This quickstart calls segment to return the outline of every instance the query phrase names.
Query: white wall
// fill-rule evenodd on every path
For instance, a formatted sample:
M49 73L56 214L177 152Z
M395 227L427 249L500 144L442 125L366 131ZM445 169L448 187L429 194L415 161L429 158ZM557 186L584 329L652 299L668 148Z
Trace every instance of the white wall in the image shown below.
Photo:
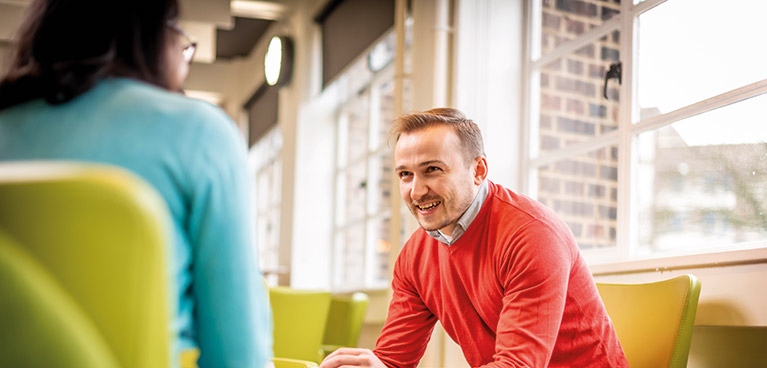
M328 289L331 284L331 259L332 245L334 182L335 114L339 101L335 90L320 91L320 54L318 46L319 30L312 20L318 5L303 7L301 12L291 19L300 38L297 44L298 57L296 64L300 66L293 85L303 85L303 89L294 93L292 107L298 111L296 115L295 174L295 205L292 212L294 226L292 248L292 273L290 283L293 287L311 289Z

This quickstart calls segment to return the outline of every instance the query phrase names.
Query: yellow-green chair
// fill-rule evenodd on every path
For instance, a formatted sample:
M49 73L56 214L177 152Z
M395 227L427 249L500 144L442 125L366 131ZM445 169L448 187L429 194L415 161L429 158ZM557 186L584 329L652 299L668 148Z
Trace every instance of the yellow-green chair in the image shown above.
M684 275L667 280L642 284L615 284L597 283L597 288L612 321L630 366L634 368L659 368L663 367L678 368L686 367L701 285L697 277L690 275Z
M16 367L29 366L89 366L60 361L62 356L81 354L74 351L85 345L95 347L96 352L82 352L98 366L133 367L170 367L172 335L169 322L173 308L170 296L166 260L170 239L169 216L165 203L149 185L125 170L101 165L51 162L27 162L14 164L0 163L0 226L5 234L4 252L15 266L12 272L5 266L0 285L22 297L6 297L5 290L0 298L0 366ZM56 335L59 327L73 338L67 345ZM33 352L8 357L10 351ZM51 327L41 328L40 321L51 321ZM8 272L25 276L17 279ZM64 349L55 355L48 353Z
M314 362L292 359L282 358L273 358L272 361L274 368L311 368L319 366ZM199 349L189 349L181 352L180 359L180 368L198 368L197 361L199 357Z
M274 368L311 368L318 367L317 363L301 360L282 358L273 358L272 361L274 364Z
M0 229L0 319L2 327L0 334L0 367L41 367L50 366L92 368L110 368L119 366L106 343L100 335L97 329L77 304L40 263Z
M272 308L273 322L273 347L274 357L309 361L319 363L324 357L321 347L326 325L331 296L329 292L322 291L300 290L284 287L271 287L270 292L270 303Z
M331 299L330 309L328 315L328 321L326 326L322 348L325 356L327 356L335 350L341 347L356 347L364 321L365 315L369 301L367 294L360 292L356 292L349 296L333 296Z

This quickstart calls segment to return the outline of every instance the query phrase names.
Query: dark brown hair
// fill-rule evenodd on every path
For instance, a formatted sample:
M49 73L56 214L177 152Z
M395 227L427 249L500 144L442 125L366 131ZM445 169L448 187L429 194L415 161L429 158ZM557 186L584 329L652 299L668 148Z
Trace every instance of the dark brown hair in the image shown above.
M395 120L391 130L391 137L397 142L401 134L413 132L430 127L440 125L450 126L457 134L464 149L465 162L470 163L479 156L485 155L484 147L481 132L478 126L475 122L468 118L459 110L451 108L435 108L430 110L421 112L415 112L401 116Z
M37 98L43 98L51 104L60 104L69 101L87 91L103 78L115 76L131 77L169 90L170 82L166 59L166 46L170 39L168 23L176 20L179 12L177 0L36 0L29 6L27 15L19 31L14 58L8 71L0 81L0 110Z

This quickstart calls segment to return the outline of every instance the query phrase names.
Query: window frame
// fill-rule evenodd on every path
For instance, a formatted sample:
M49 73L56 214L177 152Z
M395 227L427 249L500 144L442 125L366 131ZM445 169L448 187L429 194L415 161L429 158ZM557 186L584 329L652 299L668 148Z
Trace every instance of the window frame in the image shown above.
M604 249L590 249L581 251L590 265L605 265L600 270L631 268L641 268L651 263L658 269L657 262L643 263L643 259L669 259L677 267L685 262L679 259L687 259L690 264L711 263L711 257L706 254L737 254L740 262L755 258L764 259L767 242L728 244L721 248L685 251L680 254L663 252L641 257L634 255L638 245L638 212L633 209L638 206L635 181L637 165L633 164L636 154L634 141L639 134L667 126L684 119L767 93L767 79L757 81L650 118L639 120L639 105L636 99L637 91L636 87L637 21L640 15L670 0L645 0L636 4L630 0L621 1L620 12L592 29L581 34L575 39L565 42L541 55L542 13L542 0L527 0L526 5L527 21L523 73L523 115L521 151L521 191L534 198L538 197L537 175L533 175L538 168L578 154L582 154L615 145L618 151L616 246ZM623 65L623 80L619 88L621 99L618 114L618 126L616 130L591 137L585 141L547 152L538 152L538 131L540 112L540 70L545 66L609 35L616 30L620 32L620 59ZM636 264L640 266L626 266L627 262Z
M280 265L281 257L280 251L281 243L280 236L282 205L282 200L281 196L272 197L274 190L273 186L282 183L282 164L281 155L283 148L283 138L279 125L274 125L250 148L248 156L253 190L253 224L255 231L255 246L259 256L259 265L269 285L277 285L279 276L289 274L289 266ZM270 239L259 231L259 224L266 216L266 221L277 221L277 229L273 230L277 233L276 244L269 244ZM266 188L259 185L259 179L269 170L274 170L274 175L279 175L279 181L273 178ZM258 200L264 190L266 193L266 204L261 204Z
M380 121L379 112L379 87L386 83L394 83L394 63L390 63L379 71L370 71L369 80L356 92L338 106L334 126L335 130L334 137L338 139L342 122L345 118L344 114L356 103L361 99L367 99L367 128L365 140L365 152L363 156L352 158L345 158L344 165L340 165L339 148L334 151L334 191L333 226L331 244L331 275L330 280L331 290L335 292L346 292L362 290L384 290L389 288L389 279L376 281L369 266L374 260L374 250L368 242L370 223L375 221L379 224L387 219L393 227L391 208L388 202L383 202L377 211L371 213L368 209L371 193L368 185L365 190L365 201L361 205L364 209L364 214L362 218L349 219L345 217L342 223L338 224L338 206L346 203L341 204L338 199L339 177L348 171L353 166L364 162L366 183L370 181L370 167L371 163L390 150L387 140L381 140L376 147L370 147L371 127L375 126L372 122L374 118ZM337 282L336 272L340 272L340 267L337 255L337 241L351 226L363 226L362 238L364 242L362 283L355 285L344 285ZM362 61L367 65L367 52L363 59L358 59L355 63ZM387 240L390 234L386 233L382 236ZM390 191L390 196L395 194L393 187Z

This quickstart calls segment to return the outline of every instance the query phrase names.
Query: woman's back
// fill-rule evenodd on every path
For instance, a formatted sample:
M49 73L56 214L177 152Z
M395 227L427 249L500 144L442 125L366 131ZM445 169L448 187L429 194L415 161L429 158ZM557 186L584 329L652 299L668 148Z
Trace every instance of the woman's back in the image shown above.
M172 327L180 340L180 348L200 347L200 366L231 366L263 364L271 353L268 312L249 229L252 225L249 214L249 184L244 143L233 124L221 110L211 105L134 80L125 78L107 78L85 93L64 104L50 106L42 98L0 110L0 160L25 160L58 159L101 162L127 168L150 182L166 200L174 221L174 242L170 266L177 293L178 313Z

